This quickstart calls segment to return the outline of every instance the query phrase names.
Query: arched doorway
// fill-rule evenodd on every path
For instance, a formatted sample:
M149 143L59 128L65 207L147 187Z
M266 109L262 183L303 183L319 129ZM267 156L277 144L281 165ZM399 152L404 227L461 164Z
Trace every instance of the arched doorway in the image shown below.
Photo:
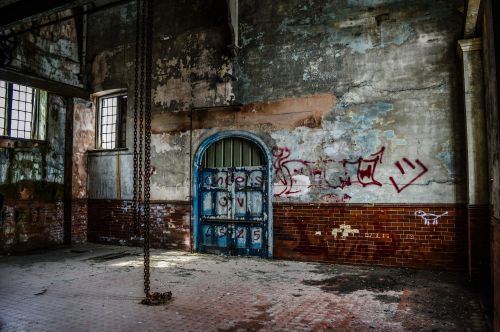
M235 131L229 131L213 135L202 142L196 153L194 161L194 175L193 206L194 216L193 239L195 251L210 253L222 253L232 255L246 255L266 257L272 257L273 247L272 242L272 190L271 185L272 159L270 151L261 139L250 133Z

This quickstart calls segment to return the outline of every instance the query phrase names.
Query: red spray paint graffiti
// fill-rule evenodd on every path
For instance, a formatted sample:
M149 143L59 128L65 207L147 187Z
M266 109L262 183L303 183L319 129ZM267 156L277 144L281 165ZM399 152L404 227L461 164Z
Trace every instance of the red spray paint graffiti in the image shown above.
M299 194L304 191L304 187L308 188L312 186L322 188L343 189L356 183L364 187L370 185L383 186L380 182L374 178L378 163L382 163L385 147L381 147L380 150L366 158L360 157L354 160L343 159L338 161L331 159L323 159L315 162L299 159L289 159L291 153L288 148L277 147L273 149L275 175L283 189L276 193L275 196L293 196ZM310 182L297 185L300 178L296 175L308 177ZM330 174L332 170L338 170L334 174ZM351 174L355 173L355 179ZM350 171L354 168L354 172Z
M314 161L290 158L291 152L289 148L283 147L274 147L273 152L274 160L273 165L275 173L275 177L278 181L274 195L280 197L292 197L307 193L311 187L319 188L342 189L357 184L363 187L370 186L382 187L382 183L376 178L377 165L382 164L385 147L381 147L378 151L366 157L360 157L354 160L346 159L339 160L325 159ZM399 161L394 164L401 174L397 182L394 177L388 177L398 194L426 173L428 169L419 159L415 159L415 164L406 158L402 158L405 168ZM338 202L348 202L352 197L348 195L327 194L322 196L323 200ZM409 166L409 170L404 169Z
M398 184L392 175L389 179L398 193L399 193L405 189L426 173L428 170L426 166L418 159L415 160L415 163L420 166L420 170L417 170L415 165L411 161L406 158L402 158L403 162L410 167L410 170L404 168L398 160L395 165L401 173L400 177L402 181ZM403 180L404 182L406 178L406 183L404 184L401 183ZM409 172L409 174L406 173Z
M240 197L238 197L237 200L239 206L242 207L244 206L244 198Z

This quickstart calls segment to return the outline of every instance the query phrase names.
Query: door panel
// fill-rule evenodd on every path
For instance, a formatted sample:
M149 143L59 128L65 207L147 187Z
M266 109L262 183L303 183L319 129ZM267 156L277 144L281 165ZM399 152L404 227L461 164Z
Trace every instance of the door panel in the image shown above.
M263 212L263 208L262 210L263 204L263 196L262 192L253 191L251 192L247 192L248 201L247 205L247 209L248 213L251 217L258 218L262 218Z
M266 195L267 187L263 180L266 175L265 168L261 166L248 166L250 167L226 168L205 168L200 173L200 219L199 223L200 231L199 243L202 252L234 254L241 255L267 256L267 216L264 212L268 197Z

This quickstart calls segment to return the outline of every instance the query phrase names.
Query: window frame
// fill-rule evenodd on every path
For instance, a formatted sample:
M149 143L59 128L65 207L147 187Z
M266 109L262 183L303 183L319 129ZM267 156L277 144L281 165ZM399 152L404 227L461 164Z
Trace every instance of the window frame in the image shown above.
M41 89L32 86L5 80L0 80L5 83L6 94L5 95L5 119L4 128L0 130L0 138L15 141L26 141L43 142L47 141L48 101L48 91ZM31 122L30 120L31 125L29 138L12 136L12 120L13 105L14 85L32 89L32 99ZM41 95L42 93L46 94L44 109L45 114L44 121L44 133L40 132L41 123L40 122L41 116L40 112L42 107L41 102ZM22 130L22 131L26 132L28 131ZM18 131L18 129L13 129Z
M96 97L96 145L96 150L109 151L126 149L126 119L128 100L128 96L126 90L113 93L100 95ZM117 98L117 109L115 123L114 122L115 130L115 146L110 148L103 146L102 136L103 132L102 109L102 100L109 98Z

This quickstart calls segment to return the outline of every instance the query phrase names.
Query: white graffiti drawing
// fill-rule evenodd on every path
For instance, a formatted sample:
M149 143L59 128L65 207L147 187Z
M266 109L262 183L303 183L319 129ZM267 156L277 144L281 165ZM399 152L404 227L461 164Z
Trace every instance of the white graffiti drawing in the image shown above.
M415 217L419 217L423 220L425 225L437 225L440 218L448 214L448 211L445 212L439 215L431 213L427 213L421 210L416 210L414 214L415 214Z
M357 229L351 229L351 226L349 225L343 224L338 227L340 228L333 228L332 230L332 234L336 240L338 234L341 233L342 235L342 240L346 240L346 239L349 235L350 234L359 234L359 230Z

